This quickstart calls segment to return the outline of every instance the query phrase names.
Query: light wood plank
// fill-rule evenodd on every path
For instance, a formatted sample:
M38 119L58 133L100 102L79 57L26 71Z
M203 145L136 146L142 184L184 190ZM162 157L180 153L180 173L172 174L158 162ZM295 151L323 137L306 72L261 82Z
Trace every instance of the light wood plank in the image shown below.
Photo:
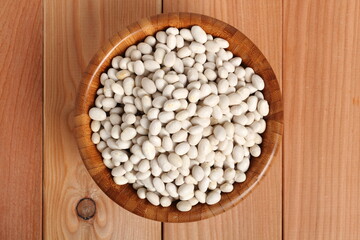
M115 33L127 25L143 17L156 14L156 1L146 1L116 0L100 1L96 0L62 1L45 0L44 10L45 14L45 35L44 84L45 88L44 155L44 239L161 239L161 224L153 221L149 221L129 213L114 203L95 185L84 166L80 157L72 132L74 103L82 72L91 58L102 44ZM95 200L97 209L95 217L87 221L78 218L75 211L76 204L82 197L89 197Z
M264 180L260 184L243 202L233 209L219 216L206 220L198 222L186 224L164 224L164 239L172 240L179 239L272 239L280 239L282 234L282 186L281 149L279 154L274 160L273 164ZM243 0L239 1L233 0L217 1L213 0L191 1L193 0L180 1L164 0L164 12L187 11L206 14L224 21L236 27L250 38L260 49L268 59L281 83L282 65L282 2L278 0L269 1L265 0L247 1Z
M42 19L41 0L7 0L1 1L0 16L0 124L1 128L0 135L0 239L41 239L42 233L41 229L42 219Z
M284 180L284 239L360 239L360 234L360 179L359 175L360 143L360 2L355 0L343 1L323 1L300 0L296 1L285 1L284 10L284 95L285 111Z

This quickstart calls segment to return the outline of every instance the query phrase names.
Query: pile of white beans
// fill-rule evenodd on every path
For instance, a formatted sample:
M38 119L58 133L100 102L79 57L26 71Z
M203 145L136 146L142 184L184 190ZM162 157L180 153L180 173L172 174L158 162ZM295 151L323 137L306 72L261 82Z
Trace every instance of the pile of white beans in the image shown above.
M112 67L100 76L101 86L98 90L95 105L89 112L91 120L92 140L102 155L104 164L109 168L116 184L131 184L141 199L147 199L151 204L166 207L177 201L176 206L179 211L189 211L197 203L215 204L221 200L221 194L233 191L233 184L244 182L246 178L245 172L249 169L250 156L257 157L261 154L261 134L265 131L266 123L263 117L269 114L269 106L261 91L265 87L263 79L250 68L241 66L242 59L225 50L230 45L226 40L208 35L200 26L194 26L189 29L178 29L173 27L157 32L155 36L149 36L141 43L128 47L124 55L112 59Z

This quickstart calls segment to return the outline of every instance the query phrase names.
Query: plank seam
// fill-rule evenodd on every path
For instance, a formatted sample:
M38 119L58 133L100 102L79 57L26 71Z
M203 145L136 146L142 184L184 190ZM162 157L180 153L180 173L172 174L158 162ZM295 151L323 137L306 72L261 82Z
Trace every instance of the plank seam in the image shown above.
M42 126L41 143L42 147L41 154L42 154L41 159L41 172L42 176L41 183L41 221L40 225L41 229L41 239L44 239L44 225L45 221L44 216L44 205L45 201L44 196L44 175L45 177L44 168L45 144L44 145L45 128L45 113L44 109L45 103L45 90L44 92L45 86L45 54L45 33L44 29L45 29L44 23L45 15L44 0L42 0L40 5L41 7L42 22L41 22L42 44L42 71L41 69L42 77L42 103L41 105L42 109L41 113L42 111L41 128Z
M282 161L281 168L282 181L281 192L282 190L281 197L281 226L281 239L284 239L284 231L285 233L284 226L284 219L285 215L284 211L285 193L284 185L285 181L284 180L285 176L284 172L285 172L284 150L285 134L284 135L285 127L285 110L284 112L284 127L282 139L282 148L281 155L282 153L281 160ZM282 0L281 5L282 3L281 12L282 16L281 17L281 41L282 45L281 50L281 78L282 82L281 87L283 99L284 102L284 82L284 0Z

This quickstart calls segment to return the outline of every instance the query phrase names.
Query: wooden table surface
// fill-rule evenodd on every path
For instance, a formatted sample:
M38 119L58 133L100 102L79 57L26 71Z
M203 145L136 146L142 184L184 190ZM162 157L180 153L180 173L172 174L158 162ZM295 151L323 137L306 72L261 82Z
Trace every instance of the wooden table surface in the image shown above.
M176 0L2 0L0 11L0 176L0 239L180 239L317 239L352 240L360 239L360 34L360 1L352 0ZM260 48L271 64L282 87L285 114L284 135L282 148L264 180L252 194L231 211L210 219L192 223L176 224L161 223L141 218L124 210L109 199L94 183L83 165L72 134L74 103L82 72L98 48L111 36L125 26L145 16L177 11L194 12L209 15L233 25L245 34ZM84 197L92 198L96 204L96 215L88 221L78 217L75 208L79 201Z

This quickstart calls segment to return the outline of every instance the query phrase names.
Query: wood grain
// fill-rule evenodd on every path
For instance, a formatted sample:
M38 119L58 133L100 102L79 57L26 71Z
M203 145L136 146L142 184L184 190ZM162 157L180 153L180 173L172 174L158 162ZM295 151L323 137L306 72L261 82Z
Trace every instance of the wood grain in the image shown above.
M108 0L109 1L83 0L74 1L70 0L60 1L44 0L44 35L45 52L44 61L44 132L44 239L161 239L161 225L136 216L123 209L110 200L94 183L82 163L73 135L73 114L77 89L81 79L81 74L91 58L104 42L120 29L142 17L156 14L156 2L152 1ZM94 217L86 221L77 217L75 208L80 199L86 197L92 198L96 204L96 212Z
M181 224L164 224L164 239L237 239L241 238L248 239L280 239L282 235L282 184L281 151L278 156L264 180L252 194L235 208L228 212L216 217L201 222ZM164 0L164 12L186 11L206 14L224 21L235 27L241 31L255 43L268 59L274 70L280 83L281 83L282 65L282 3L280 0L270 1L265 0L247 1L239 1L233 0L217 1L213 0L209 1L201 0L197 1L185 0L180 1Z
M1 2L0 15L0 127L0 135L0 239L41 239L42 215L42 54L42 21L41 0L28 1L24 0L6 0Z
M347 239L351 240L360 239L360 177L359 173L360 167L360 61L360 1L320 1L285 1L284 10L284 85L285 121L284 176L284 239Z
M92 177L102 190L114 201L126 209L140 216L155 220L166 222L188 222L202 220L222 213L231 209L252 192L268 169L281 143L283 122L283 107L281 93L275 74L267 60L255 45L244 35L233 27L223 22L208 16L192 13L172 13L168 14L162 14L140 20L121 31L116 35L96 54L87 67L79 89L75 112L75 126L74 130L81 155L87 169ZM221 37L228 40L229 44L228 49L236 56L242 54L242 63L246 66L252 66L257 73L262 76L267 87L262 91L270 106L270 114L266 117L267 125L266 130L262 135L262 154L257 158L253 158L244 183L234 185L234 191L222 195L221 201L211 206L204 204L195 205L189 212L179 212L173 203L171 207L165 208L153 205L145 199L139 199L135 190L129 184L121 186L114 183L110 170L104 165L101 154L91 140L91 135L89 111L94 105L97 91L100 85L100 75L110 67L112 58L118 55L123 55L126 49L142 40L149 35L153 35L158 31L169 27L186 28L195 25L199 25L208 33L216 37Z

